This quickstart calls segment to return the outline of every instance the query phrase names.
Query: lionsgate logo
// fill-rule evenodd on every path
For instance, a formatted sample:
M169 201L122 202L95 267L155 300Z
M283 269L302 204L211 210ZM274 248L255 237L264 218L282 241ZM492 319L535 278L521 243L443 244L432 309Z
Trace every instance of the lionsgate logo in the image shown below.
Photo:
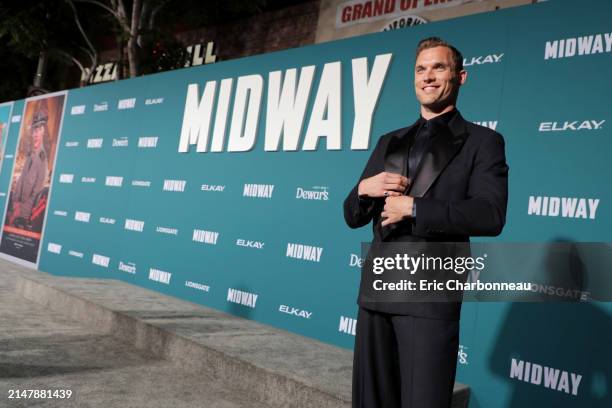
M296 195L296 199L325 201L329 200L329 192L327 191L328 187L316 186L309 190L299 187L297 188Z
M60 183L73 183L74 175L72 174L60 174L60 178L59 179Z
M140 137L138 141L138 147L141 148L153 148L157 147L158 137Z
M144 227L144 221L137 220L131 219L125 219L124 229L138 232L142 232Z
M97 112L108 111L108 102L104 101L99 104L94 104L93 107L93 112Z
M78 258L83 258L84 256L85 255L81 252L80 252L73 250L69 250L68 253L68 255Z
M260 241L247 240L243 239L237 239L236 241L236 245L238 246L252 248L256 249L260 249L260 250L264 248L265 243Z
M199 242L212 245L216 245L219 237L219 232L196 229L193 230L192 241Z
M321 257L323 248L319 247L301 244L295 243L287 243L286 257L298 259L315 262L320 262Z
M150 268L149 273L149 279L160 283L169 284L170 282L171 277L172 273L152 268Z
M135 187L140 187L149 188L151 185L151 181L141 180L133 180L131 184Z
M111 187L120 187L122 186L123 178L124 177L112 176L107 176L106 178L105 185Z
M185 284L185 286L205 292L209 292L210 290L210 286L195 282L190 281L186 281Z
M119 261L118 266L118 270L124 272L132 274L136 274L136 264L132 262L127 262Z
M123 99L118 101L118 104L117 109L120 110L128 109L132 109L135 107L136 103L136 98L129 98L127 99Z
M306 319L310 319L313 313L306 310L305 310L285 305L280 305L279 308L279 312Z
M163 187L163 191L176 192L184 192L186 185L186 181L184 180L173 180L165 179L164 182Z
M546 42L544 52L544 60L552 59L567 58L571 57L605 53L610 53L612 50L612 32L608 33L600 33L577 37L573 37L555 40Z
M486 127L493 130L496 130L498 123L498 121L476 121L472 122L474 123L481 126Z
M129 141L128 137L123 137L119 138L113 138L112 145L112 147L128 147L129 143Z
M535 196L530 196L528 206L528 215L556 217L591 219L595 219L600 199L565 197Z
M49 252L57 254L61 254L62 245L55 243L49 242L48 245L47 249L48 251Z
M156 228L156 232L161 233L172 235L178 235L178 229L169 227L157 226Z
M463 66L467 67L468 66L480 65L487 64L495 64L501 62L504 52L499 54L492 54L481 56L472 57L468 57L464 58L463 62Z
M607 120L574 120L576 121L542 122L540 123L538 128L539 132L558 132L569 131L592 130L601 130L606 121Z
M80 115L85 113L85 111L86 105L76 105L78 106L73 106L71 109L71 115Z
M272 198L273 191L275 186L266 184L244 184L243 192L243 196L248 197L260 198L264 198L268 199Z
M252 308L256 308L256 302L258 298L258 295L253 293L237 290L238 289L229 288L228 290L227 301L233 303Z
M514 379L560 392L577 396L579 392L579 387L583 375L541 365L532 362L520 360L512 358L510 369L509 378Z
M94 253L92 257L92 264L93 264L107 268L108 268L109 262L110 262L110 258L99 254Z
M65 147L77 147L79 146L79 142L77 141L68 141L65 143Z
M338 330L339 332L349 334L355 336L356 334L357 320L349 317L341 316L340 317L339 327Z
M90 218L91 214L87 212L76 211L75 214L74 218L76 221L88 223L90 220Z
M84 183L94 183L96 182L96 178L94 177L85 177L85 176L81 178L81 182Z
M97 149L102 148L103 144L103 139L101 138L91 138L93 139L88 139L87 144L87 148L90 149Z

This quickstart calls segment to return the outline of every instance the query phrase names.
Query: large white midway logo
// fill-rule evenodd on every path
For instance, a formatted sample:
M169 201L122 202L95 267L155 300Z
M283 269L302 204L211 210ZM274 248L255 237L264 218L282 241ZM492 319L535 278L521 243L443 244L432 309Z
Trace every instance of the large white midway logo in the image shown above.
M545 45L544 56L545 60L587 55L612 52L612 32L608 33L600 33L576 37L547 41Z
M303 138L302 134L316 69L314 65L302 67L298 76L298 68L270 72L268 76L264 151L278 151L281 145L283 151L297 151L299 142L304 139L300 150L316 150L319 139L326 138L326 150L340 150L342 145L341 124L342 115L341 98L341 81L342 62L337 61L324 64L314 99L311 115ZM190 145L196 145L196 152L222 152L225 145L228 152L242 152L251 150L255 146L264 84L263 75L254 74L237 77L227 145L225 141L228 113L231 103L234 78L227 78L220 81L207 81L200 99L199 85L195 83L188 86L178 152L187 153ZM354 120L350 149L355 150L368 150L372 119L392 57L391 53L376 55L368 76L368 58L356 58L351 61L354 102ZM212 139L209 144L210 131L213 122ZM213 106L217 108L213 119Z

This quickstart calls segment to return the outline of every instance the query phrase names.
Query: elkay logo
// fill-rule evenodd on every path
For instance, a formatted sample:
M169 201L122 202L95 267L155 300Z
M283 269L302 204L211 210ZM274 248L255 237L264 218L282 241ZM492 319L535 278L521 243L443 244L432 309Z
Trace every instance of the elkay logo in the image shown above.
M236 244L238 246L253 248L258 249L263 249L263 248L265 244L264 242L256 241L241 239L237 239Z
M280 312L298 317L300 317L306 319L310 319L312 315L312 312L297 308L285 305L280 305L279 308L279 312Z
M493 54L482 56L464 58L463 66L467 67L468 66L488 64L493 64L501 62L504 52L499 54Z
M606 121L607 120L574 120L576 121L542 122L539 125L539 132L552 132L569 131L592 130L601 130Z
M223 192L226 186L224 185L218 185L202 184L201 187L201 191L212 192Z
M498 125L498 121L474 121L475 124L486 127L495 131Z

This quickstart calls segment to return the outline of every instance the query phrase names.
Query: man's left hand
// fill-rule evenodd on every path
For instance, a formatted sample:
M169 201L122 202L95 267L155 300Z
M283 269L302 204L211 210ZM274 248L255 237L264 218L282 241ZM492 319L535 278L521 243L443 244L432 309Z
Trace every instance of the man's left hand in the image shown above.
M404 219L412 216L412 211L414 200L414 198L410 196L398 196L396 197L387 197L385 201L385 205L382 213L383 221L381 225L384 226L402 221Z

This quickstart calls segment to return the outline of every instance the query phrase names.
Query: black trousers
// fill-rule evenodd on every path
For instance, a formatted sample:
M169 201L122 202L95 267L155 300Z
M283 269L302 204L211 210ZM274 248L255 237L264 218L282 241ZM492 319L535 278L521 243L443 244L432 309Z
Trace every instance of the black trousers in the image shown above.
M459 321L434 319L382 313L360 308L358 314L353 370L352 408L449 408L451 404L456 368L459 339Z

